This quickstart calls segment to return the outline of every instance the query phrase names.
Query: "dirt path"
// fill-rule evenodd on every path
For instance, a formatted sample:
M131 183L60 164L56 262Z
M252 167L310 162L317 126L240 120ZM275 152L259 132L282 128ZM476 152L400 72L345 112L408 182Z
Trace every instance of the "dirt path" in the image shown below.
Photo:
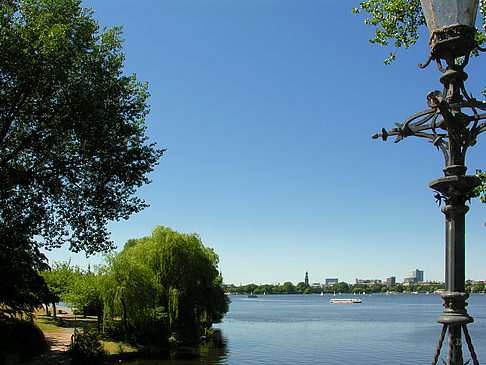
M44 333L47 342L49 347L43 354L36 357L20 364L25 365L46 365L65 364L69 364L70 361L67 355L67 351L71 342L71 337L73 333L73 328L66 328L59 332Z
M87 326L96 326L96 317L86 317L88 318L73 317L68 308L60 307L63 311L63 315L61 314L58 315L58 324L63 327L55 331L45 330L43 331L48 347L44 353L21 363L23 365L43 365L66 364L70 363L67 352L71 343L71 339L75 329L80 330Z

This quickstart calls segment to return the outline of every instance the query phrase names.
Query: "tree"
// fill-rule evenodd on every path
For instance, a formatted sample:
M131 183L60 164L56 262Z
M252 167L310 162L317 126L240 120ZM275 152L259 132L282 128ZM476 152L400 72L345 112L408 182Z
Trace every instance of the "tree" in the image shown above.
M284 282L281 287L280 289L282 293L289 294L295 294L296 290L294 285L290 282Z
M483 292L484 294L485 288L485 283L483 282L479 282L473 286L471 292L474 293L479 293Z
M0 251L0 318L8 316L17 317L31 314L35 308L50 300L48 288L43 278L37 272L45 270L49 267L44 262L44 255L41 254L37 246L23 235L13 231L4 230L0 230L0 239L2 243Z
M140 259L123 252L118 255L108 256L108 264L101 279L101 291L107 318L105 322L105 327L114 336L130 342L142 344L147 343L157 343L167 341L170 334L163 320L163 316L156 316L160 311L157 307L161 289L157 282L155 275L147 266L139 263ZM121 319L121 329L117 328L117 318Z
M52 265L52 267L39 273L47 284L49 294L44 302L47 312L47 305L52 302L53 308L53 313L55 319L56 317L56 303L61 300L75 304L73 302L73 298L72 294L75 281L76 281L77 277L81 275L81 271L79 267L72 267L70 261L60 263L55 261Z
M117 325L116 318L121 318L121 335L127 340L138 342L171 341L175 343L199 341L201 335L207 333L213 323L219 323L228 309L229 301L222 288L222 278L217 269L218 257L211 248L205 247L196 234L183 234L166 227L160 226L155 228L151 236L136 240L130 240L121 253L110 258L103 277L102 294L110 324Z
M87 255L112 248L106 228L107 221L125 219L147 205L134 195L137 188L149 182L146 174L152 171L163 151L146 142L144 119L148 112L147 97L147 85L137 81L135 77L122 74L124 56L121 50L121 27L101 31L90 10L83 9L79 0L4 0L0 6L0 236L13 230L22 234L27 241L40 236L39 244L48 248L68 243L72 252L85 251Z
M297 293L301 294L308 293L309 291L310 285L303 282L299 282L296 286L295 289ZM306 291L307 289L307 293Z
M334 292L347 293L351 292L350 291L350 289L349 284L348 284L345 282L340 282L336 284L333 284L330 289Z
M138 258L149 266L158 279L158 284L162 286L162 295L159 306L167 308L171 330L180 340L189 342L195 341L210 328L212 324L220 322L228 308L229 301L222 287L222 279L217 268L219 258L212 249L203 245L199 237L195 234L183 234L166 227L159 226L154 229L152 236L140 240L126 253Z

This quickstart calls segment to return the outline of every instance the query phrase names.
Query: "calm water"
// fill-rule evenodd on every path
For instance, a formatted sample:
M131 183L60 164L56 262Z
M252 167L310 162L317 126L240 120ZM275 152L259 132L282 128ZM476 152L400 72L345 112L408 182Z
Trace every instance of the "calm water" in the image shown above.
M363 304L330 304L331 295L269 295L251 299L244 296L231 296L230 310L224 322L215 326L221 330L222 341L195 349L185 348L170 360L133 361L129 364L173 364L177 365L194 364L383 364L431 364L442 326L434 321L442 312L442 300L439 295L411 294L385 295L342 295L338 297L353 297L363 299ZM472 295L469 299L468 313L476 319L469 329L479 361L486 364L486 295ZM447 342L445 342L441 358L447 359ZM470 359L469 354L465 348L464 360Z

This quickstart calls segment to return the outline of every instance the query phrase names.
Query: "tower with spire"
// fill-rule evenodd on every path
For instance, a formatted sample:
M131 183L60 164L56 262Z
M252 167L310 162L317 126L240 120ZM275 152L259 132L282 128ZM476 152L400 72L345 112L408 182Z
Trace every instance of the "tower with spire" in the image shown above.
M306 270L305 277L305 282L304 280L305 284L307 284L308 286L309 282L308 273Z

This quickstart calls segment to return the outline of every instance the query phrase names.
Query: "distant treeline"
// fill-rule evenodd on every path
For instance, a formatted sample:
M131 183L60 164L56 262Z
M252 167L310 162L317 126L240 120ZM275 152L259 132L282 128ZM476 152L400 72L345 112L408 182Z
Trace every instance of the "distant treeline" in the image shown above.
M324 294L341 293L378 293L391 292L408 293L421 292L425 293L428 292L432 293L440 289L444 289L445 284L430 284L424 283L404 285L400 284L389 286L378 284L369 286L362 284L349 284L345 282L341 282L328 287L312 286L303 282L294 285L290 282L286 282L281 285L262 285L250 284L241 286L229 285L224 286L226 293L249 294L251 293L256 294L314 294L326 293ZM471 283L466 283L466 292L481 293L485 292L485 282Z

